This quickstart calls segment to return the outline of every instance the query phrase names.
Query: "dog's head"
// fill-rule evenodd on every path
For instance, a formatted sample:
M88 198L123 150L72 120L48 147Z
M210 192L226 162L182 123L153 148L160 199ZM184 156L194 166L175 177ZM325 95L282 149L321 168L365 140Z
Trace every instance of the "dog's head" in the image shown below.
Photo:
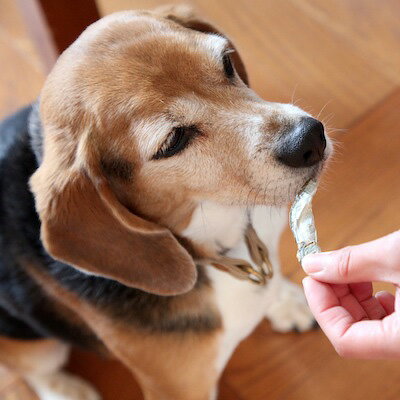
M196 279L196 270L192 258L171 232L178 233L186 226L195 207L205 199L229 205L282 204L288 203L306 181L319 173L329 152L322 125L296 106L263 101L250 89L243 64L232 44L213 27L195 17L187 9L172 8L149 12L123 12L106 17L89 27L60 58L47 80L41 96L41 116L44 129L44 156L42 164L30 180L42 224L42 240L49 254L87 272L112 278L125 284L158 294L176 294L190 290Z

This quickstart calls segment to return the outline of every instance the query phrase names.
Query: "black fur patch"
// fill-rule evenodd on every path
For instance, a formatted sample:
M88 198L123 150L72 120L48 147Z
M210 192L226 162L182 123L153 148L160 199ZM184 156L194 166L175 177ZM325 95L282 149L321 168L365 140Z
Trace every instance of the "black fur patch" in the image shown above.
M43 336L39 334L27 324L23 321L16 317L14 317L8 312L4 309L0 307L0 331L2 336L10 337L18 339L24 339L28 340L39 339L43 338ZM4 298L2 302L4 303Z

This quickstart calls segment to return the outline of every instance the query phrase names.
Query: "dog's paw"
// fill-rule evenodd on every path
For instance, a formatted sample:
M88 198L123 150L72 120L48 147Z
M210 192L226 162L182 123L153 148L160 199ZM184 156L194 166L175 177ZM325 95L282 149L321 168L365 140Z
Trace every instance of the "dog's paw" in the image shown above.
M280 332L285 332L294 331L303 332L312 329L316 326L316 322L307 304L303 290L300 286L282 278L282 279L274 290L274 296L269 304L265 315L270 321L274 330Z
M41 400L99 400L102 398L91 385L82 379L78 377L65 372L56 372L50 375L40 376L29 376L28 381L40 399Z

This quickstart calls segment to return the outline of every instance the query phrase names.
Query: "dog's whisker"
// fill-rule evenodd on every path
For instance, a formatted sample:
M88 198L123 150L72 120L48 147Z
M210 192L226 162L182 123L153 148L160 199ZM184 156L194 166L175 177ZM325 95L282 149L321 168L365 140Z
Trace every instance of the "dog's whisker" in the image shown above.
M291 103L295 105L294 99L297 88L299 84L297 82L293 90L291 98Z
M323 106L320 111L316 117L316 119L319 119L321 115L327 106L331 101L332 100L328 100Z

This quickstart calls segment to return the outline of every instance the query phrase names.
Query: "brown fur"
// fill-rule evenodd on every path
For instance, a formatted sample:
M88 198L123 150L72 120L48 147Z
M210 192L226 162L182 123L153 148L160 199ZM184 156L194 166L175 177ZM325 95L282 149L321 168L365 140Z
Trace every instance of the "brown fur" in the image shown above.
M183 5L179 6L167 6L159 7L155 12L160 16L176 22L183 26L196 31L208 33L213 33L224 36L220 29L218 29L210 23L201 19L193 13L192 9ZM231 56L236 70L243 82L247 85L249 85L249 78L243 62L234 44L230 40L230 46L234 51Z
M42 224L42 239L49 252L55 257L90 272L115 279L129 286L160 294L169 294L182 293L193 287L196 279L196 271L191 257L176 240L169 231L144 220L129 212L114 196L107 183L101 181L97 185L85 174L81 173L71 177L65 188L58 194L41 214ZM43 179L43 168L32 180L32 187L37 188L37 178ZM37 196L38 202L44 198ZM80 226L79 231L74 228ZM45 197L47 192L42 192ZM107 249L104 253L101 249Z
M210 332L162 334L143 332L130 326L110 318L107 314L63 288L53 279L32 263L26 266L26 270L45 290L49 296L55 298L85 322L105 345L111 355L123 362L138 378L147 400L207 400L216 384L218 377L214 368L217 352L218 342L221 330L217 329ZM207 306L207 298L211 300L209 294L195 292L176 302L174 306L177 314L185 310L201 309ZM23 365L24 358L16 359L15 366Z

